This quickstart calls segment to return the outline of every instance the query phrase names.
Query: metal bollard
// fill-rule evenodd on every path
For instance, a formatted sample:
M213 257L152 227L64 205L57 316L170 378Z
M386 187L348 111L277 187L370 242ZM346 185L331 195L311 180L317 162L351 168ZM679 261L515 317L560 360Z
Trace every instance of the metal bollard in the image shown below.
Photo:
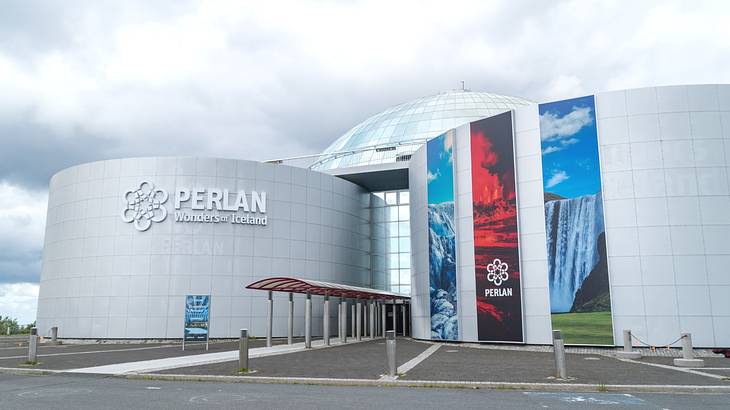
M616 352L616 357L626 359L641 359L642 356L640 352L636 351L633 351L631 330L626 330L626 328L623 332L623 351Z
M691 337L691 333L682 333L681 336L682 349L682 353L683 357L681 358L674 359L674 365L680 367L704 367L704 359L695 359L693 355L693 347Z
M390 330L386 332L386 350L388 370L388 377L395 377L397 369L396 366L396 335L394 330Z
M37 362L37 347L38 341L37 328L33 327L35 328L31 328L31 331L29 339L28 362L33 363Z
M565 354L564 340L562 339L561 330L553 330L553 343L555 356L556 366L556 377L560 379L567 379L567 374Z
M248 371L248 362L249 358L248 345L248 329L240 329L239 346L239 371Z

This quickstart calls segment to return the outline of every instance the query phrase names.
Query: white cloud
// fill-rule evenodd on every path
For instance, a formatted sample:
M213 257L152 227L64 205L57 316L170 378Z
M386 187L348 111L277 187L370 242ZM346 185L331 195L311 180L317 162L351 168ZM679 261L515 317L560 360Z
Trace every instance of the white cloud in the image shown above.
M554 171L552 175L548 180L546 186L546 188L551 188L563 182L569 178L568 174L564 171Z
M576 138L568 138L570 139L561 140L560 143L565 146L577 144L580 140Z
M730 54L726 50L730 37L730 2L635 2L629 13L622 2L555 1L551 2L480 1L450 2L389 1L327 2L303 1L264 2L132 1L114 2L40 1L4 3L0 19L0 171L0 180L33 197L33 190L46 185L51 173L74 162L134 155L194 155L265 159L319 152L355 124L388 106L458 87L461 79L471 89L521 96L537 101L552 101L606 90L669 84L730 82ZM41 249L43 209L0 208L0 245L21 245L21 250L9 250L17 260ZM39 264L37 255L35 264L26 268L28 280L35 280ZM570 132L568 123L554 127L557 134Z
M47 195L43 193L38 193L0 182L0 283L33 280L37 280L40 269L40 254L44 235L47 203Z
M437 170L436 174L433 173L429 171L427 173L427 183L429 183L437 179L440 175L440 170Z
M449 163L453 163L453 148L454 136L452 132L447 132L444 138L444 150L446 154L447 156L448 154L448 161Z
M562 147L554 146L550 145L543 149L542 150L542 155L546 155L552 153L561 151L566 148Z
M541 139L544 141L554 141L561 138L569 137L576 134L584 127L593 123L592 115L592 111L590 107L573 107L572 111L564 116L560 117L554 112L545 112L540 117L540 125ZM575 140L577 142L573 137L569 141Z
M32 283L14 283L10 284L0 284L0 316L7 316L17 319L20 325L29 324L36 320L38 292L39 288L38 284Z

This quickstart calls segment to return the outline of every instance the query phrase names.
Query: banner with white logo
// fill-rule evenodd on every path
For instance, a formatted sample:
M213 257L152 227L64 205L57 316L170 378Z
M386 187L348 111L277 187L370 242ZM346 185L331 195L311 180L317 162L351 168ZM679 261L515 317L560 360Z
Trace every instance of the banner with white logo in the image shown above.
M473 206L477 314L478 340L483 341L523 342L523 326L520 277L515 168L511 111L489 118L471 123L472 200Z

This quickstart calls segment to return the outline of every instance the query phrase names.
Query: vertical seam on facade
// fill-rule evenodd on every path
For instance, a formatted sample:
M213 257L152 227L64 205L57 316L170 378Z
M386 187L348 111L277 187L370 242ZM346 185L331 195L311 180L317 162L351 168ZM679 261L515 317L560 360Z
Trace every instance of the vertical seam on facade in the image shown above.
M669 202L667 186L667 180L665 170L663 147L663 140L661 132L661 128L659 118L659 103L657 89L654 89L656 107L657 105L656 122L659 144L659 151L661 158L661 164L662 176L664 180L664 193L663 195L665 207L667 214L666 225L669 232L669 248L670 258L673 274L673 280L674 296L676 309L676 319L678 327L681 333L682 326L680 316L677 276L677 268L674 261L675 255L673 245L672 225L669 216Z

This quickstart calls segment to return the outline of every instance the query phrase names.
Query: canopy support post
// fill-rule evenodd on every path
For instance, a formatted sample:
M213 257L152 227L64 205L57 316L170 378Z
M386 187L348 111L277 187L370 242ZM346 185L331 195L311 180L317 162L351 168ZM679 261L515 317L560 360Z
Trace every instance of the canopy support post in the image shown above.
M402 323L403 329L403 335L405 338L406 332L406 305L404 302L402 307L401 305L401 314L403 317Z
M288 308L288 323L287 342L290 346L293 342L293 316L294 310L293 293L289 293Z
M323 312L323 332L324 344L329 347L330 343L329 314L329 296L326 294L324 297L323 307L324 311Z
M360 300L358 300L356 304L356 323L357 321L356 328L356 337L358 341L362 340L362 305Z
M340 341L340 343L344 343L343 336L343 298L341 297L339 298L338 309L338 337Z
M392 301L393 305L393 330L395 335L397 335L397 305L395 300Z
M370 318L369 322L370 328L370 332L368 336L370 336L370 340L375 338L375 303L371 297L369 301L368 302L368 310L370 313Z
M268 291L267 312L267 323L266 346L271 348L272 344L273 320L273 291Z
M306 296L305 313L305 348L311 348L311 331L312 313L312 309L311 294L307 292Z
M353 299L353 302L351 306L351 337L356 340L356 329L355 331L356 325L356 311L355 302Z

